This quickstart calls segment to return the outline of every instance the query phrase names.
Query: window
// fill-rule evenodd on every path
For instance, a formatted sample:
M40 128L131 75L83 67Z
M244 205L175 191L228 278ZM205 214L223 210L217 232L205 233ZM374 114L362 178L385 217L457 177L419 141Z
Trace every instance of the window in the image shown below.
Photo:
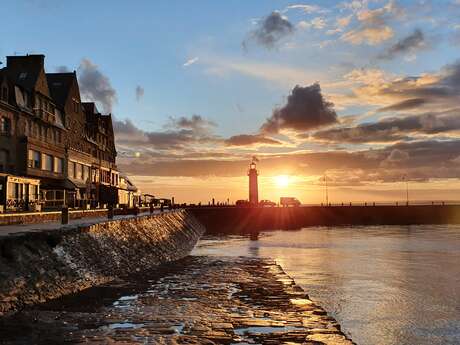
M97 169L92 169L92 182L96 183L97 182L99 181L99 170Z
M32 168L36 168L39 169L41 165L41 157L40 152L33 150L29 150L28 153L28 167Z
M9 151L5 150L0 150L0 172L6 172L6 168L9 160Z
M77 163L76 164L76 179L82 180L83 178L82 173L83 175L82 164L78 163Z
M63 160L62 158L54 157L54 172L57 173L62 174L63 172Z
M69 160L68 167L68 177L70 178L74 178L75 176L75 166L74 168L75 163L70 161Z
M54 157L50 155L46 154L42 155L44 156L43 159L44 159L43 170L49 171L53 171L53 169Z
M30 184L29 187L29 201L33 201L38 199L38 187L39 186Z
M90 167L85 165L83 167L83 180L86 182L89 178L90 180Z
M1 117L0 120L0 134L3 135L8 135L10 134L11 124L10 119L9 119L5 117Z
M27 72L21 72L19 75L19 79L22 80L26 78L27 76Z
M1 98L3 101L8 102L8 87L4 86L3 88L2 86Z
M74 112L78 113L79 111L79 104L78 102L74 100L73 104L74 106Z

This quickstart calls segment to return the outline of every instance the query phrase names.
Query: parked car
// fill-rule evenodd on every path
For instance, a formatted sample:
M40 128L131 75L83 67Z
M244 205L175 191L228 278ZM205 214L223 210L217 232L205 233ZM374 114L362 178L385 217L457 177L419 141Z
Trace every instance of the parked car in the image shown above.
M297 207L301 205L300 201L296 198L292 197L281 197L280 200L280 205L283 207L291 207L289 206Z
M268 200L261 200L259 203L260 206L265 207L272 207L276 206L276 203L272 201Z
M246 207L250 206L250 204L248 200L237 200L236 202L236 206L239 207Z

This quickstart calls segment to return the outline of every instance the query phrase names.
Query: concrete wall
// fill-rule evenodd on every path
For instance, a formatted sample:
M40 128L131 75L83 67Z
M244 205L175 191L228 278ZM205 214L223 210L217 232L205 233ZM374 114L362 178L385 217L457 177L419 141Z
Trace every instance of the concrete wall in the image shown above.
M87 226L9 236L0 238L0 315L19 309L27 305L41 302L109 281L118 276L124 276L134 272L144 271L155 265L179 259L187 255L205 230L191 213L182 210L154 216L143 216L135 218L103 222Z
M267 208L217 207L205 207L189 209L206 228L209 234L225 233L236 234L256 232L264 230L297 229L308 226L358 225L395 225L418 224L460 224L460 205L425 205L421 206L332 206L328 207L312 206L285 208Z

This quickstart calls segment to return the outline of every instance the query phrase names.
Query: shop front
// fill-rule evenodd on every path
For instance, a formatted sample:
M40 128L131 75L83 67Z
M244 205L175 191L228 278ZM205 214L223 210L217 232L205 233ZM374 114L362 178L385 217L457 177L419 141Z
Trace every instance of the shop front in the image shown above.
M0 209L5 212L30 211L41 211L40 188L40 180L36 179L6 174L0 174Z

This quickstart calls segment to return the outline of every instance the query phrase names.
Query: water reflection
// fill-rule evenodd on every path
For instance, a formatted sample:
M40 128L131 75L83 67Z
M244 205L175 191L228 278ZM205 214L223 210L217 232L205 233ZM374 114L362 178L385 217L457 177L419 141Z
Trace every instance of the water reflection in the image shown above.
M294 279L307 290L311 297L317 300L335 317L358 344L460 344L460 226L393 226L389 227L310 228L295 232L273 232L260 234L258 241L233 237L225 240L202 240L194 252L195 255L244 255L270 257L275 258Z

